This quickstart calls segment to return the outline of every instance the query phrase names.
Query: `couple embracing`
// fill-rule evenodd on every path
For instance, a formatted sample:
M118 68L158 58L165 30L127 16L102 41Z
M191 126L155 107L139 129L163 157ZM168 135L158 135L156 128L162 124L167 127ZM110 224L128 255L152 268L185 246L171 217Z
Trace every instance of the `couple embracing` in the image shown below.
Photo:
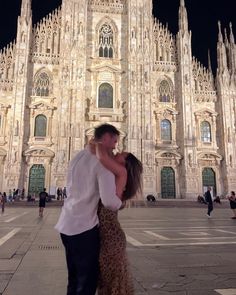
M60 233L63 244L65 248L68 276L67 295L94 295L97 289L98 295L133 295L134 291L131 277L128 268L128 264L126 252L126 242L125 235L119 224L117 213L123 206L124 202L134 196L137 192L141 190L141 184L142 164L133 154L125 152L119 153L115 155L111 152L115 149L120 134L118 130L113 126L109 124L104 124L95 128L94 139L85 149L77 154L71 161L68 170L67 181L68 195L61 212L58 222L55 227Z

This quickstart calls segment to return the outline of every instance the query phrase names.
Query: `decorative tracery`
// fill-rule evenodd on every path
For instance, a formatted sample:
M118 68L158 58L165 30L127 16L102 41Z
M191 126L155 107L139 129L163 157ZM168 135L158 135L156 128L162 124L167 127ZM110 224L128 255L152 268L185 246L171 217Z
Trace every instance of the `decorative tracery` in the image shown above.
M174 98L172 97L174 96L173 92L173 88L170 82L165 79L161 81L159 85L158 92L157 96L159 97L159 101L162 102L173 102Z
M48 74L44 71L40 73L39 74L36 78L35 78L33 91L33 95L36 96L49 96L50 94L50 79Z
M160 22L155 20L153 34L154 32L154 37L156 56L156 61L159 62L171 62L176 63L177 59L175 40L171 33L169 32L167 27L163 26Z
M101 28L99 32L99 57L112 58L113 58L114 47L114 36L112 28L108 23L105 23Z
M40 21L35 27L33 33L33 52L32 57L33 61L39 63L43 63L58 64L59 60L60 47L61 25L61 10L56 9L53 13L51 13Z
M173 100L172 97L173 96L171 87L167 80L162 80L159 87L159 101L162 102L171 102Z
M5 91L11 91L13 87L14 74L15 66L15 61L14 63L16 48L16 44L14 43L10 43L8 46L1 50L0 51L0 89L1 89Z
M119 13L121 14L125 13L126 2L128 2L125 0L88 0L88 9L91 11L96 11L110 13Z

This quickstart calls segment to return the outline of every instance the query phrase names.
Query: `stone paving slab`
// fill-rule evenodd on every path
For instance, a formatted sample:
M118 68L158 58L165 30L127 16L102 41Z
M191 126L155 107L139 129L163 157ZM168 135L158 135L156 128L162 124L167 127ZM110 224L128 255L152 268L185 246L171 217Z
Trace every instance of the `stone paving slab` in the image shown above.
M220 294L213 289L228 290L236 288L235 245L225 245L157 247L146 248L133 246L129 243L127 249L135 284L135 295L164 295L168 294L181 295L215 295ZM60 295L65 295L67 276L64 251L59 235L53 228L60 212L57 208L46 208L44 218L33 222L34 226L24 226L24 219L28 225L30 219L34 220L37 212L31 207L28 214L16 219L11 224L12 228L21 224L22 230L16 238L22 237L22 243L16 246L15 254L11 258L5 259L0 259L0 269L1 295L49 295L53 294ZM121 213L122 226L133 225L138 228L149 225L147 220L153 220L155 226L168 230L176 225L176 219L178 223L177 231L180 226L182 232L186 225L186 221L191 220L193 226L204 226L204 230L217 227L217 225L225 226L232 231L234 224L232 220L227 217L228 210L215 212L215 219L209 221L201 217L195 218L202 212L196 208L186 210L179 208L149 208L145 209L139 208L131 208ZM0 247L0 253L14 243L13 239ZM9 215L16 214L15 210L9 210ZM168 224L160 220L168 220Z

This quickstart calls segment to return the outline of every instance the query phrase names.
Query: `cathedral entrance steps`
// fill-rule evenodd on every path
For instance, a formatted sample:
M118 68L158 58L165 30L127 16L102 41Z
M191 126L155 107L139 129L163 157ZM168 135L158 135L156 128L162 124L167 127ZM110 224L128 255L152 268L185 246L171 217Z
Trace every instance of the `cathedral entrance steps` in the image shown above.
M38 200L34 201L29 201L31 202L26 201L22 200L24 201L18 201L10 202L6 203L6 206L13 207L32 207L37 206L39 205L39 201ZM46 207L61 207L63 205L63 201L53 200L54 201L46 202Z
M148 208L157 207L180 207L199 208L206 208L207 206L206 204L202 204L196 201L197 200L176 199L156 199L156 201L135 200L131 200L127 202L126 206L127 208L132 207L138 207L136 208L144 207ZM228 200L221 200L221 204L216 203L216 205L214 202L214 207L217 208L225 208L229 207L229 204Z

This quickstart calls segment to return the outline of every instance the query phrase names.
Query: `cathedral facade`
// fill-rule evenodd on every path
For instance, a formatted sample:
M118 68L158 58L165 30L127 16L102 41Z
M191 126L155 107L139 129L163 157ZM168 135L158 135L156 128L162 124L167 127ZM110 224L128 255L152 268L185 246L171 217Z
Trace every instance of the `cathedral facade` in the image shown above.
M81 150L92 136L94 128L102 123L110 123L117 127L121 133L118 149L133 152L144 164L143 184L144 194L141 198L149 194L162 198L194 198L203 193L207 186L211 186L215 195L224 195L236 188L236 48L231 24L229 36L222 36L220 22L217 49L217 72L214 78L210 65L207 70L192 56L191 37L184 0L180 0L179 17L179 31L175 37L152 14L152 0L62 0L62 6L43 19L33 27L32 22L31 0L22 0L21 11L18 21L16 41L3 48L0 53L0 192L15 188L25 189L28 194L37 194L44 186L53 195L56 188L65 186L68 163L75 153Z

